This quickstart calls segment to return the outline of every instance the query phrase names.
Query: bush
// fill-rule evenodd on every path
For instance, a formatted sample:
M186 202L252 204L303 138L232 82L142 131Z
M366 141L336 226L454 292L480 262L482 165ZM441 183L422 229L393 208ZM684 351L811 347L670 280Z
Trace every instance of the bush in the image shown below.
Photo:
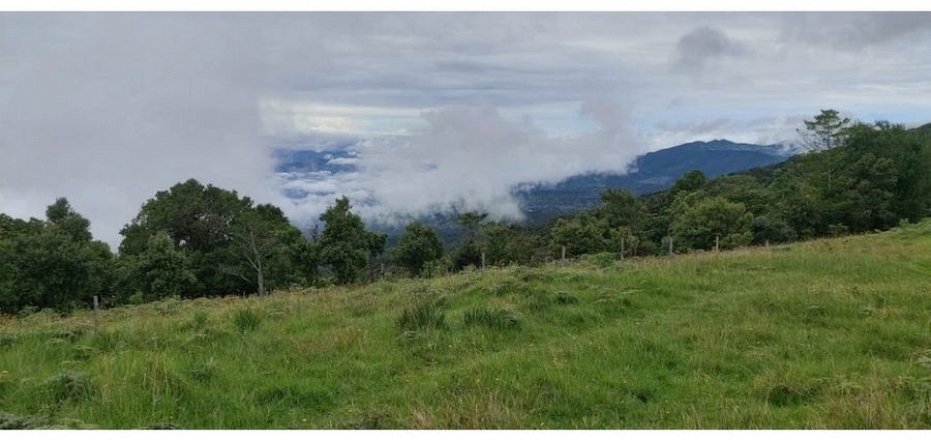
M617 259L615 253L607 252L603 252L599 253L587 255L583 258L585 262L596 266L601 268L605 268L609 267L613 265Z

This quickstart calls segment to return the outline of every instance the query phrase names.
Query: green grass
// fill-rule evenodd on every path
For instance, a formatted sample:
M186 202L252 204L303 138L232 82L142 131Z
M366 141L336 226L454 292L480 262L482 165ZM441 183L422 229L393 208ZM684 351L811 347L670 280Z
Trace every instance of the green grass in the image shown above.
M88 311L64 318L41 312L24 318L0 317L0 426L129 428L148 427L225 428L931 428L931 221L885 233L735 251L534 268L489 269L428 280L386 281L366 286L287 291L260 298L173 300L103 311L98 332Z

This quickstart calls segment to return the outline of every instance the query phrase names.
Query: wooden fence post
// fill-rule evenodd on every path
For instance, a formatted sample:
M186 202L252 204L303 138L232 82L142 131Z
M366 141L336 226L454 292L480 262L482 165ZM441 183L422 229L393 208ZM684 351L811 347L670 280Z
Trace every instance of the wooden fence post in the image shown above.
M621 238L620 245L620 260L624 261L625 247L625 239L623 238Z
M99 331L99 303L98 296L94 295L96 296L93 296L94 316L94 321L95 333Z

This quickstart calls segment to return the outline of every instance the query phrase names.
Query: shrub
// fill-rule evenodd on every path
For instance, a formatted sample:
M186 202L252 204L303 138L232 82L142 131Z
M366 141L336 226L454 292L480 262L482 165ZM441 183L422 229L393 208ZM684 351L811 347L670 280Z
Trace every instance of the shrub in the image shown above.
M601 252L599 253L586 255L583 259L585 262L596 266L602 268L606 268L613 265L616 260L616 254L609 252Z

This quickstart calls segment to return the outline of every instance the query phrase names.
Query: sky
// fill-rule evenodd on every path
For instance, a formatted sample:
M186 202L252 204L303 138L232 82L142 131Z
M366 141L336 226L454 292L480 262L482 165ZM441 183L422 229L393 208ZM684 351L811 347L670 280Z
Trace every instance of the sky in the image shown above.
M388 221L438 210L484 209L497 218L519 220L522 212L510 192L517 184L554 182L583 172L623 172L637 155L691 141L720 139L763 144L796 140L796 129L822 109L833 108L861 121L887 120L908 125L931 123L931 13L678 12L432 13L379 12L195 13L0 12L0 212L20 218L43 217L46 206L62 195L91 222L93 235L117 248L120 229L134 218L145 201L176 183L192 177L280 207L298 224L314 220L339 195L347 195L367 221ZM273 150L278 149L350 149L352 154L337 160L354 165L356 171L297 180L274 172ZM284 185L306 188L319 195L295 202L281 194Z

